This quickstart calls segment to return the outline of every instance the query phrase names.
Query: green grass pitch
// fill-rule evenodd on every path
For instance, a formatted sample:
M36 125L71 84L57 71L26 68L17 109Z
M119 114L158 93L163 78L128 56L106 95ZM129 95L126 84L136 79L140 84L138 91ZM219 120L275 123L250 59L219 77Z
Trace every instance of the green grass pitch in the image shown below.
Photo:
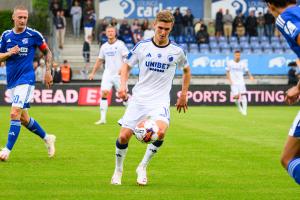
M148 168L149 185L142 187L136 185L136 177L135 170L144 153L146 145L140 143L134 138L130 141L128 153L125 162L122 186L113 186L109 184L114 168L114 161L115 141L119 131L119 127L116 122L122 115L124 111L124 107L110 107L108 114L108 124L100 126L93 125L99 116L97 107L32 107L29 112L48 132L53 133L57 136L57 152L54 159L49 159L43 143L40 139L23 128L8 162L0 162L0 199L30 199L55 200L74 199L78 200L99 199L107 200L115 199L175 200L179 199L186 200L192 199L199 200L221 199L236 200L246 199L253 200L266 199L291 200L300 198L300 188L288 175L280 165L279 158L290 126L298 111L298 107L249 107L247 117L240 115L235 107L190 107L187 114L177 114L174 107L171 108L171 126L168 132L163 146L151 162ZM4 145L6 140L9 121L9 107L0 107L0 145Z

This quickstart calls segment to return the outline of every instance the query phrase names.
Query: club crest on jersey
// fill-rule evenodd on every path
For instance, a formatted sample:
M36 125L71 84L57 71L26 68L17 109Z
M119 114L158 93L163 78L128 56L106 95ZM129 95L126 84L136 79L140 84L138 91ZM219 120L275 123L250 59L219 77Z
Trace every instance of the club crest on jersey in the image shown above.
M23 40L22 38L22 43L24 44L28 44L28 38L24 38Z
M168 56L168 61L171 62L174 60L174 57L171 55Z

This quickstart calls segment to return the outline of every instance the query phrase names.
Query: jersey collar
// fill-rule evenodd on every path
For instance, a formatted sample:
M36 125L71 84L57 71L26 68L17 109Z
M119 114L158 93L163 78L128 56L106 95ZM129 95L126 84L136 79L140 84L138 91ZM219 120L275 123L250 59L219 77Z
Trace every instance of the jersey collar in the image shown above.
M166 45L162 46L157 45L154 41L154 38L151 39L151 40L154 45L159 48L164 48L168 46L171 42L169 38L169 41Z

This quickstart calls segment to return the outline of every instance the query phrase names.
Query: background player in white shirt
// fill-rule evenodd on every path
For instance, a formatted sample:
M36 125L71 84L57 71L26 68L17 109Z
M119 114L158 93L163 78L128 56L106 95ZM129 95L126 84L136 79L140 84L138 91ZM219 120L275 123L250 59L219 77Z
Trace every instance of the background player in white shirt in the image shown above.
M107 98L109 93L113 85L116 90L119 90L120 84L120 68L124 60L128 54L128 50L124 43L116 38L116 29L112 26L108 26L106 29L106 34L108 41L101 46L98 58L97 59L92 71L89 77L90 80L94 79L95 74L98 69L102 66L103 62L105 62L105 69L103 73L101 84L101 90L100 113L100 120L94 123L97 124L106 124L106 115L108 107L108 103ZM123 100L127 102L127 99Z
M178 112L187 111L187 93L191 77L190 72L190 68L187 62L186 56L182 48L169 40L169 35L172 29L174 22L174 17L170 11L165 10L158 13L154 22L155 36L150 39L140 41L130 52L126 60L121 69L121 86L119 92L119 98L126 98L126 84L130 68L138 63L139 69L139 79L133 89L132 96L129 100L128 106L123 117L119 122L122 127L118 138L116 142L116 164L114 173L110 183L120 185L123 169L123 162L128 148L128 143L133 133L134 128L139 121L148 117L156 121L159 127L158 136L158 140L153 143L148 145L144 157L136 169L137 175L137 183L141 185L147 185L146 168L150 160L162 144L164 137L169 126L170 114L169 110L170 102L170 92L176 68L178 67L183 69L183 78L181 95L178 99L176 104Z
M244 72L247 72L248 76L249 76L250 80L254 80L254 79L249 70L246 63L240 61L241 54L239 50L234 51L234 60L231 60L227 62L226 70L226 74L230 84L231 88L231 93L239 110L243 115L247 115L247 102L246 89L244 79Z

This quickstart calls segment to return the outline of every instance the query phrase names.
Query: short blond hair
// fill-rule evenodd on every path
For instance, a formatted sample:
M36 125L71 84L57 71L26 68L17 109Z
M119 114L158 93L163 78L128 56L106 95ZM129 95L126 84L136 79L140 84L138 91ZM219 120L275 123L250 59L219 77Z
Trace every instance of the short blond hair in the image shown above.
M174 21L174 17L171 11L169 10L162 10L158 12L156 16L155 21L158 22L174 23L175 19Z
M14 13L16 10L24 10L28 11L27 7L23 5L16 5L13 10Z

